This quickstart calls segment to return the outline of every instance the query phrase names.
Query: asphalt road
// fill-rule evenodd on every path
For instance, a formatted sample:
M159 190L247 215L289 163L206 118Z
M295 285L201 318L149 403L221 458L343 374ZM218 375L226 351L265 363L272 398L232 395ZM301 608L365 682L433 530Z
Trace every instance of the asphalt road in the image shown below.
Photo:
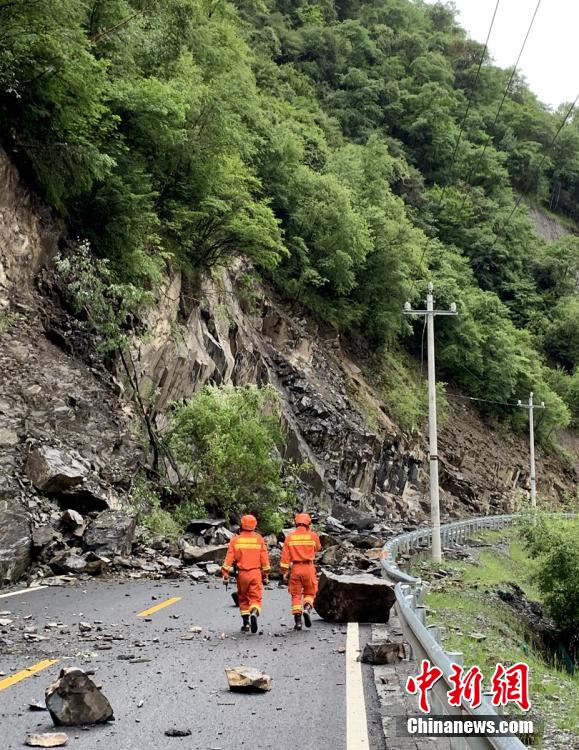
M69 736L68 747L80 750L144 750L173 747L179 750L223 750L241 747L283 750L383 750L384 744L371 666L362 665L363 690L351 685L346 690L347 626L329 624L315 617L311 630L293 632L287 590L276 588L265 592L264 612L260 622L263 632L256 635L239 633L240 615L220 583L202 584L142 581L125 583L92 581L73 587L53 587L0 600L0 611L19 628L0 635L13 643L0 647L0 750L22 748L25 735L32 732L55 731L48 713L29 711L29 702L44 700L44 688L57 677L61 666L76 666L96 672L93 678L113 705L116 722L89 728L63 728ZM243 694L229 692L224 668L241 664L257 667L272 676L273 690L264 694ZM46 659L57 659L58 663L1 690L6 678ZM351 728L366 708L368 741L352 732ZM50 639L36 643L23 641L23 627L33 627ZM146 617L138 617L139 613L176 596L179 600ZM163 733L173 727L192 730L190 738L168 738ZM79 635L78 622L88 621L93 628L84 638ZM371 637L369 626L359 626L361 644ZM200 635L189 632L194 625L202 629ZM349 715L350 727L347 741L346 722ZM59 626L47 630L48 622Z

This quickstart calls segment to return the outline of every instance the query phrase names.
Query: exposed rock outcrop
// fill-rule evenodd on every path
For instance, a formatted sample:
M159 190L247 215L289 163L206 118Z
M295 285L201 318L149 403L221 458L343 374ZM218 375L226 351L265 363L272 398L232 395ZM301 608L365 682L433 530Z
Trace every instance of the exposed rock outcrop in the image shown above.
M32 542L29 517L22 506L14 497L0 495L0 585L16 580L24 574L31 561L32 547Z
M67 295L44 266L55 255L61 227L24 185L0 148L0 466L0 512L6 520L0 524L0 584L15 580L26 568L33 553L48 576L55 568L89 572L108 564L85 553L122 559L131 549L134 521L117 534L92 519L81 546L81 526L76 537L60 525L61 510L69 509L84 515L119 510L139 464L148 460L133 438L138 420L130 398L134 387L151 410L152 423L161 434L167 426L167 405L191 397L207 383L272 383L280 395L289 456L312 466L301 489L303 505L331 510L351 531L369 527L374 516L387 523L409 528L425 521L429 514L425 436L405 434L389 417L390 410L364 376L361 364L335 332L282 300L242 263L213 274L194 289L179 272L168 277L144 323L149 333L127 355L130 383L121 364L113 374L106 366L86 323L71 315ZM526 442L513 436L497 438L475 413L450 397L451 415L439 438L442 518L512 510L528 487ZM556 501L576 489L577 477L554 457L538 456L539 493ZM155 575L176 574L179 550L164 550L164 563L144 545L138 559L142 570ZM188 543L195 547L200 541L221 546L228 543L228 530L198 529ZM367 566L367 556L347 553L337 545L329 557L349 559L354 565ZM189 576L202 578L207 572L186 565ZM169 479L176 476L174 464L165 466Z

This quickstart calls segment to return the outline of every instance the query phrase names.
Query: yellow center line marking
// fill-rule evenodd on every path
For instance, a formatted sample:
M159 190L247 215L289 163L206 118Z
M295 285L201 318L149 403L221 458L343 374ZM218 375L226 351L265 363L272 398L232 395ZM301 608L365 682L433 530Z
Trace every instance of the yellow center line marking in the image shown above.
M181 597L174 597L166 600L156 605L137 614L138 617L144 617L152 614L166 607L181 601Z
M0 681L0 691L5 689L43 670L44 669L57 663L59 659L45 659L23 670L1 680Z

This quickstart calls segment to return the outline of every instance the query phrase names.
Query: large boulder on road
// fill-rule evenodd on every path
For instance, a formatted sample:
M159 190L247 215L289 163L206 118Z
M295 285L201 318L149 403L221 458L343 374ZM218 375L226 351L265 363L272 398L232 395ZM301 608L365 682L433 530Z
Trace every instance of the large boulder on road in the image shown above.
M0 586L14 582L22 576L30 564L32 548L31 533L29 518L23 508L14 500L0 497Z
M114 719L112 707L107 699L86 673L77 668L63 668L60 673L59 679L48 687L45 692L46 705L55 725L76 726L89 725L107 722Z
M131 516L119 511L105 511L97 516L91 523L84 537L84 545L87 549L105 557L128 556L131 552L136 526L136 516Z
M337 575L327 571L322 571L319 582L319 588L314 605L317 612L324 620L332 622L350 622L383 623L388 621L390 610L395 601L394 587L385 580L369 574L347 575Z

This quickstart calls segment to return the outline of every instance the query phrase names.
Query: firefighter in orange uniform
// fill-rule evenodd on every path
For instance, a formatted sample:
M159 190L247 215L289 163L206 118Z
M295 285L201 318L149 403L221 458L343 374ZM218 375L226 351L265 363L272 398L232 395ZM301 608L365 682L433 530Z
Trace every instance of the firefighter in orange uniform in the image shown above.
M257 619L261 613L263 590L263 582L268 583L270 569L268 552L263 537L255 531L257 524L256 518L252 515L244 515L241 519L241 531L230 541L225 560L222 566L222 575L225 582L235 566L237 570L237 581L239 605L243 623L241 630L246 633L251 629L251 633L256 633L258 629Z
M314 562L315 553L321 549L320 539L317 533L310 530L311 519L308 513L300 513L295 516L296 529L289 533L283 546L281 557L281 567L284 574L284 581L289 581L289 587L296 630L302 630L302 613L306 627L311 627L311 612L318 586L316 570Z

